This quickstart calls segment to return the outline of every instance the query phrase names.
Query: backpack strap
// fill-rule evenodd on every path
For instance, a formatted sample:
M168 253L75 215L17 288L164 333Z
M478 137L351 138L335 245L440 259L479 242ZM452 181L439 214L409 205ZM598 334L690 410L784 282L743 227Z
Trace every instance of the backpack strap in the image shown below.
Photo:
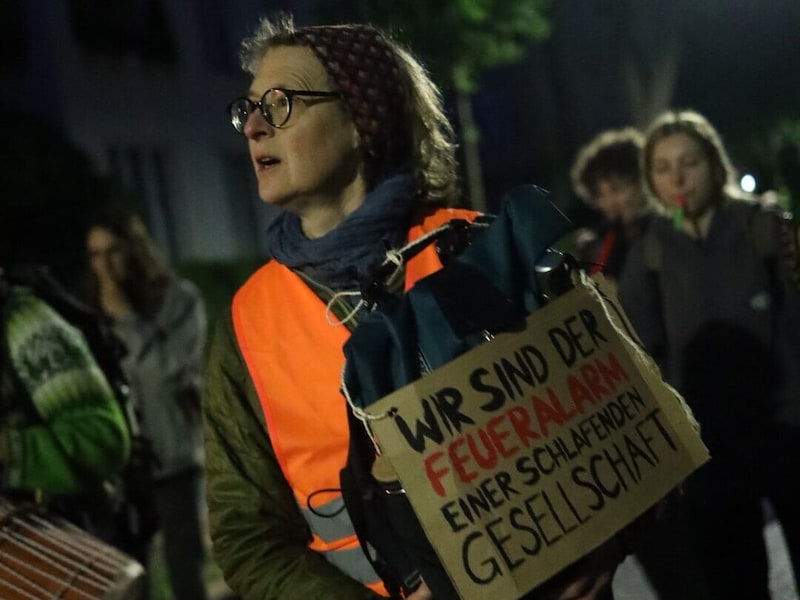
M762 262L768 278L769 291L773 304L771 311L774 319L782 306L784 299L784 290L781 284L780 265L781 254L782 224L786 217L777 209L765 204L759 200L746 200L744 201L734 201L729 204L732 216L740 223L758 258Z
M415 531L419 524L407 503L403 490L390 491L373 477L372 470L375 458L374 448L361 423L354 415L352 410L347 410L351 436L346 464L340 472L341 490L345 505L363 551L393 599L415 590L420 584L420 556L405 544L398 543L397 519L406 519L399 531ZM399 516L392 512L402 509Z
M782 215L777 211L757 200L737 200L729 202L728 206L732 215L742 226L758 257L763 260L769 257L775 257L779 254L776 234L779 230L779 223Z

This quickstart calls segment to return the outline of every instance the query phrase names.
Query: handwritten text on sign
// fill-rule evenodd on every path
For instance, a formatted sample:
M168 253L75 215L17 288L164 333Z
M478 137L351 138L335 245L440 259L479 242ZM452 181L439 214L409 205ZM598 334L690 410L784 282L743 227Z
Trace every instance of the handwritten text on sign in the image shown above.
M587 293L576 291L532 314L522 332L502 335L370 407L370 413L392 410L392 418L375 421L373 428L385 454L392 463L427 534L463 598L515 597L523 594L604 541L653 504L705 460L706 452L672 394L653 385L658 379L641 370L599 306Z

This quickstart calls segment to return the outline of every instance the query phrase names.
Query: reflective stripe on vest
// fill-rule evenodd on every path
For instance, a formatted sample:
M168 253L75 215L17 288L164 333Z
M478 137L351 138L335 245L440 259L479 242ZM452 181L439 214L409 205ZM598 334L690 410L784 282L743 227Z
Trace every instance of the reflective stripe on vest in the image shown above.
M349 436L346 404L340 393L340 378L344 360L342 348L350 334L345 326L333 327L326 321L326 305L293 271L271 260L256 272L234 296L232 307L233 325L237 341L260 401L271 443L278 461L313 536L308 548L321 553L342 571L383 595L388 595L362 550L341 496L339 474L346 461ZM406 288L442 266L432 244L408 262L406 273ZM475 219L475 212L456 209L439 209L409 230L409 239L414 240L453 218Z

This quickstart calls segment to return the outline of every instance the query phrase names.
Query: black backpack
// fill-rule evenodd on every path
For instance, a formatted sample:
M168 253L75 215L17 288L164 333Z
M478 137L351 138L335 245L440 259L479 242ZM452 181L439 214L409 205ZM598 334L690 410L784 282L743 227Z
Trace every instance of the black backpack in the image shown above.
M490 225L460 239L465 248L446 262L441 270L421 280L404 296L384 296L375 309L361 319L344 348L346 360L343 389L352 409L366 409L374 402L483 342L488 336L514 326L549 298L563 292L565 257L549 248L571 228L570 222L550 201L546 192L534 186L522 186L505 197L500 212ZM354 410L348 410L350 429L350 450L340 477L344 502L365 553L394 598L414 590L423 578L437 600L457 600L458 595L418 521L398 481L382 480L374 468L375 447ZM373 290L376 285L364 285L362 289ZM562 260L548 261L550 255Z

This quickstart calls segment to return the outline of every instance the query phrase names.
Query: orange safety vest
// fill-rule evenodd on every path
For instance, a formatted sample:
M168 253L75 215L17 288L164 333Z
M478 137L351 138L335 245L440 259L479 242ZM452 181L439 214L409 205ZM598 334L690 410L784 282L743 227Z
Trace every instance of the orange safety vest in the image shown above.
M345 326L331 326L326 319L326 305L295 272L273 260L258 270L235 294L232 304L233 325L237 341L262 407L269 436L278 461L312 533L309 548L322 554L341 570L380 594L389 596L362 549L344 505L340 489L339 474L346 462L349 439L347 406L339 390L344 357L342 349L350 334ZM423 277L442 267L432 243L406 264L406 290ZM473 220L478 213L460 209L439 209L409 230L409 241L413 241L454 218Z

